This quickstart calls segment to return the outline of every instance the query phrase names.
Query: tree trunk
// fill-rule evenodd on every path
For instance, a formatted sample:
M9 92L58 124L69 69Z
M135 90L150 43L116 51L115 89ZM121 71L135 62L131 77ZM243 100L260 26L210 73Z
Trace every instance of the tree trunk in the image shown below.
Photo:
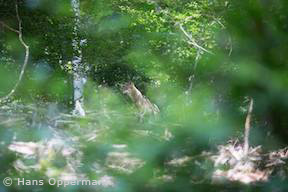
M83 108L84 100L83 95L84 87L86 80L86 76L84 71L84 67L82 55L81 44L86 40L81 40L79 36L80 16L80 4L79 0L71 0L71 3L74 15L74 19L73 38L72 42L73 50L73 58L72 62L73 68L73 78L74 98L74 108L73 113L74 115L85 116L85 111Z

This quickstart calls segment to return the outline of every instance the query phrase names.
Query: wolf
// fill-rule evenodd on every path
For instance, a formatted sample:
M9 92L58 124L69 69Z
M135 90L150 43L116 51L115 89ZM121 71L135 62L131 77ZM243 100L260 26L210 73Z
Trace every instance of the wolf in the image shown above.
M122 89L123 93L128 95L132 101L136 105L140 112L140 121L143 121L144 115L147 114L151 114L155 115L159 113L160 111L157 105L150 102L150 100L144 96L142 94L137 88L134 84L134 83L130 81L122 86ZM168 141L169 140L174 137L173 136L172 133L167 129L169 128L165 128L163 138Z
M144 114L153 114L155 115L160 112L160 111L157 105L150 102L150 100L144 96L142 94L137 88L134 84L134 83L130 81L131 82L125 83L122 87L122 89L123 93L128 95L132 101L136 106L139 110L143 117Z

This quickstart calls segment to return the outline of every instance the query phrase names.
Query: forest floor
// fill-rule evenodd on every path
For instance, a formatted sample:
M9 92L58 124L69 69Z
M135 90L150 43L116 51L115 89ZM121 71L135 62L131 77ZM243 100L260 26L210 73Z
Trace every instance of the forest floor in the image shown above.
M105 155L92 156L97 159L92 160L90 171L94 171L97 175L103 186L109 187L115 185L115 178L109 174L111 171L129 175L144 165L145 161L129 150L129 143L109 141L113 136L109 127L104 123L99 120L99 112L93 111L88 111L86 118L79 118L59 110L56 104L51 103L42 107L31 105L25 105L16 102L0 107L0 123L2 131L3 139L1 146L17 154L17 158L13 163L13 168L18 172L22 174L33 172L40 172L48 177L57 177L64 180L79 179L83 179L87 177L82 170L87 153L95 153L92 151L87 151L87 146L98 145L105 146ZM184 156L171 159L165 163L167 171L154 177L161 182L170 182L174 180L176 176L177 170L188 168L192 165L204 173L200 175L193 175L191 171L191 183L197 183L207 182L214 183L240 182L244 184L248 184L260 182L267 182L272 177L276 176L284 180L287 179L288 172L287 167L288 151L288 147L266 153L262 152L261 146L254 147L250 147L248 154L244 154L243 144L236 139L233 139L215 147L215 151L203 151L199 154L195 156ZM141 137L158 137L150 130L139 130L132 133ZM111 119L111 116L124 115L115 113L111 114L100 114ZM61 160L62 164L58 165L55 161ZM162 139L161 142L171 142L168 140Z

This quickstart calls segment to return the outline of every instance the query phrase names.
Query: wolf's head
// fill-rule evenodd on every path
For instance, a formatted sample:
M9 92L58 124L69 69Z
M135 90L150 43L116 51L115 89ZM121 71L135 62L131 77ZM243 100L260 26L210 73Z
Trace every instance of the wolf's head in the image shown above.
M130 81L122 85L122 91L124 94L128 94L131 93L131 92L135 87L134 83Z

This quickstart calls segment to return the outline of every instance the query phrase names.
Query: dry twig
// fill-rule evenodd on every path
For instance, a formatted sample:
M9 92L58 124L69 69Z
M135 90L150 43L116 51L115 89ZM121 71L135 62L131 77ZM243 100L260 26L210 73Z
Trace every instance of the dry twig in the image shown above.
M253 102L254 104L253 98L250 98L250 101L248 110L245 122L245 126L244 141L244 154L247 155L249 150L249 137L251 126L251 119L253 107Z

